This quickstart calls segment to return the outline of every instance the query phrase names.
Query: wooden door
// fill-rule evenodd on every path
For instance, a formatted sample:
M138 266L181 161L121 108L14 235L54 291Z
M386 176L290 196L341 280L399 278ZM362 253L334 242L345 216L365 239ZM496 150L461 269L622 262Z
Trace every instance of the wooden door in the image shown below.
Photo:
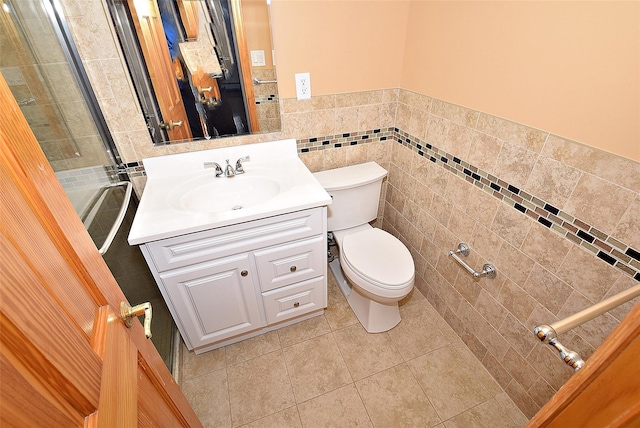
M639 302L617 327L586 361L585 366L572 376L540 411L532 418L527 427L592 427L596 428L607 427L640 427L640 365L638 361L640 354L640 304ZM561 360L557 364L564 364Z
M163 123L170 125L167 131L168 137L171 141L193 138L192 136L183 101L181 96L161 19L159 10L155 0L128 0L128 4L141 48L147 67L152 85L161 112ZM179 40L175 40L176 47Z
M193 40L198 39L199 25L199 14L198 9L200 6L201 0L177 0L177 3L180 16L186 35L189 40Z
M64 426L111 427L151 426L156 427L200 427L200 423L138 321L128 330L119 316L119 305L125 298L63 191L2 77L0 77L0 195L0 425L10 427Z
M251 65L242 16L241 0L230 0L231 11L234 29L234 34L236 38L238 58L240 73L240 77L243 82L243 86L245 94L245 103L248 116L249 126L252 133L260 132L257 110L255 100L255 96L251 71Z

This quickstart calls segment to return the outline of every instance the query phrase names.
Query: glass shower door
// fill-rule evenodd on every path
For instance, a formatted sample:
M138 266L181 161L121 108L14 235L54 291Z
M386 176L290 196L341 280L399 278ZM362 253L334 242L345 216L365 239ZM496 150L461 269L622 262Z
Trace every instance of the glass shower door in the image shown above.
M126 239L137 204L136 199L126 200L126 177L118 173L119 157L66 26L64 16L56 0L0 0L0 71L61 184L98 248L102 247L116 219L124 214L122 225L104 258L127 298L132 305L148 301L152 303L154 315L152 339L170 370L172 366L175 325L138 248L129 246Z

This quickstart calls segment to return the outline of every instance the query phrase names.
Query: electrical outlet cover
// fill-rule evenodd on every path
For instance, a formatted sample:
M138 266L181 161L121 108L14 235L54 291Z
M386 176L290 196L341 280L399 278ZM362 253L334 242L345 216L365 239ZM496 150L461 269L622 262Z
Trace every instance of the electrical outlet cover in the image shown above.
M296 88L297 98L298 100L305 99L311 99L310 73L299 73L295 74Z

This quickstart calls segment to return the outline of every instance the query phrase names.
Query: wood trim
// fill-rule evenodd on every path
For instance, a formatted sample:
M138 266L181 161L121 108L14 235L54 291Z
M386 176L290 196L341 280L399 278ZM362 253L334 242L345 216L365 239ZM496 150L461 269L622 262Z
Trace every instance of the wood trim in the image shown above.
M259 132L259 124L252 78L251 73L251 66L242 16L241 0L230 0L233 23L235 30L235 34L237 46L238 58L245 96L246 109L248 114L248 119L251 133Z
M569 407L575 404L586 415L611 410L622 405L626 410L623 414L617 413L611 416L609 423L613 425L617 418L619 423L625 420L637 422L640 418L640 377L638 364L633 364L617 378L617 382L602 382L609 379L611 375L610 370L620 369L619 365L631 356L637 358L640 341L640 303L638 303L597 349L586 362L584 367L574 374L528 423L527 427L533 428L551 426L555 426L570 413L576 410ZM601 388L590 388L592 386Z

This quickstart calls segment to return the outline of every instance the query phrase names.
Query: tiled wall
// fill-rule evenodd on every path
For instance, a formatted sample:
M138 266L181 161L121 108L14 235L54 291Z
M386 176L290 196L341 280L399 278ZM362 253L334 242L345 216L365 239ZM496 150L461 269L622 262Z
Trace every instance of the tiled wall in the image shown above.
M260 132L277 132L281 130L281 118L277 83L267 83L253 84L257 112ZM252 79L257 79L262 82L277 82L276 69L251 69Z
M532 336L534 325L551 323L640 282L640 164L525 126L406 91L401 91L399 97L396 140L392 150L383 226L406 243L416 260L419 287L527 416L531 417L571 375L572 371L546 346ZM631 308L632 303L628 303L561 336L562 343L586 359ZM487 262L494 264L498 272L497 279L483 278L476 283L446 254L464 241L472 248L467 262L478 270Z

